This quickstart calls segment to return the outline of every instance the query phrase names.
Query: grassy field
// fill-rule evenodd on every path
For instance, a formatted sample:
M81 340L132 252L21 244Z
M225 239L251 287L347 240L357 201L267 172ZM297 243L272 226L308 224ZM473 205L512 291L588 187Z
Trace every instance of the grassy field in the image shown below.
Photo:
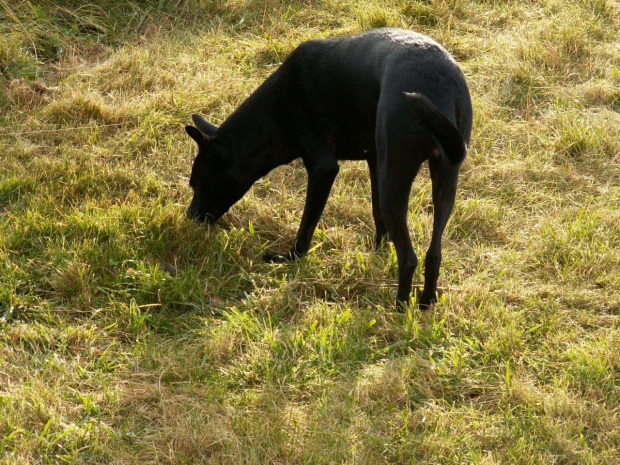
M0 0L0 463L247 464L620 464L620 2L611 0L398 0L381 1L351 0L193 0L60 2ZM396 262L393 248L374 252L368 173L364 163L344 162L308 256L295 264L273 265L261 262L264 251L286 251L300 221L306 178L300 162L277 169L261 181L214 227L205 228L183 218L191 196L188 179L195 148L183 129L193 111L220 123L304 39L352 33L382 26L410 27L441 42L461 63L471 87L475 114L472 142L462 173L455 211L445 234L441 301L428 312L394 313ZM421 171L411 195L409 226L421 264L430 238L432 207L427 169Z

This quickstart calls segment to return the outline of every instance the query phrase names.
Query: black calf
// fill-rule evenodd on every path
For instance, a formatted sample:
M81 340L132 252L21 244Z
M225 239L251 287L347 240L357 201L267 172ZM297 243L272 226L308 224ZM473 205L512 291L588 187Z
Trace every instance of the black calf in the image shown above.
M287 254L265 254L267 261L292 260L306 253L339 168L337 160L367 160L370 171L373 215L376 226L376 244L389 237L396 248L399 269L397 307L409 301L416 261L407 225L408 201L412 183L422 163L428 159L433 188L434 222L432 240L425 259L425 285L418 303L423 309L435 301L441 257L441 238L454 204L459 168L465 157L472 125L472 107L465 78L455 61L439 44L420 34L400 29L379 29L352 36L305 42L298 46L275 72L218 128L197 115L192 116L195 126L186 126L187 133L198 143L199 151L193 165L190 182L195 193L187 214L201 221L214 222L245 194L254 182L276 167L301 157L308 173L308 189L303 215L296 239Z

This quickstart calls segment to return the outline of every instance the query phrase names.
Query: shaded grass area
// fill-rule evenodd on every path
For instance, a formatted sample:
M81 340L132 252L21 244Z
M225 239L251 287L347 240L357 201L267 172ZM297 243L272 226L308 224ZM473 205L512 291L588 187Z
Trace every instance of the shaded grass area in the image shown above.
M4 463L620 463L620 333L618 325L620 302L620 155L618 2L601 0L525 2L453 1L186 1L73 3L65 2L0 2L0 460ZM372 251L373 229L367 168L362 164L344 163L308 256L284 267L261 263L264 250L285 250L296 233L307 179L300 163L280 168L258 183L218 226L203 228L183 219L190 195L187 181L194 148L181 129L193 111L220 122L303 40L384 26L408 27L427 34L444 44L460 61L470 84L476 113L472 145L463 169L455 212L447 230L440 283L445 290L439 304L429 312L392 313L397 265L393 248ZM412 191L409 224L417 253L423 258L433 220L428 173L422 170Z

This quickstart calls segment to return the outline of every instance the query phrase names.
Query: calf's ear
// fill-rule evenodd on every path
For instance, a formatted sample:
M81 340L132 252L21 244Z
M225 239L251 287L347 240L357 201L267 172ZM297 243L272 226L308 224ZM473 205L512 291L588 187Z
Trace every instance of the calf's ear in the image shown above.
M197 128L196 127L187 125L185 129L187 133L191 138L195 140L199 147L201 147L206 144L207 140L204 134Z
M213 140L210 136L206 135L197 128L193 126L187 125L185 129L188 135L195 140L199 147L199 149L204 149L204 157L210 162L212 166L219 169L223 169L230 165L231 161L224 151L210 150L206 148L209 142Z
M208 136L214 135L218 128L214 125L201 116L197 114L192 114L192 119L196 127L204 134Z

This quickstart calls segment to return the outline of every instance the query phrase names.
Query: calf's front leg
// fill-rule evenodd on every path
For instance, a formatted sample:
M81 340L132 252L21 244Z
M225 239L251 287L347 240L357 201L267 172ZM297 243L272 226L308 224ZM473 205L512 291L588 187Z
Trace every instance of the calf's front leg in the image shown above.
M293 260L305 254L309 249L312 237L327 201L331 188L339 170L338 164L336 160L331 158L312 163L306 163L306 167L308 175L308 185L305 204L301 222L296 238L288 253L284 254L274 253L266 253L263 258L267 262L281 263Z

